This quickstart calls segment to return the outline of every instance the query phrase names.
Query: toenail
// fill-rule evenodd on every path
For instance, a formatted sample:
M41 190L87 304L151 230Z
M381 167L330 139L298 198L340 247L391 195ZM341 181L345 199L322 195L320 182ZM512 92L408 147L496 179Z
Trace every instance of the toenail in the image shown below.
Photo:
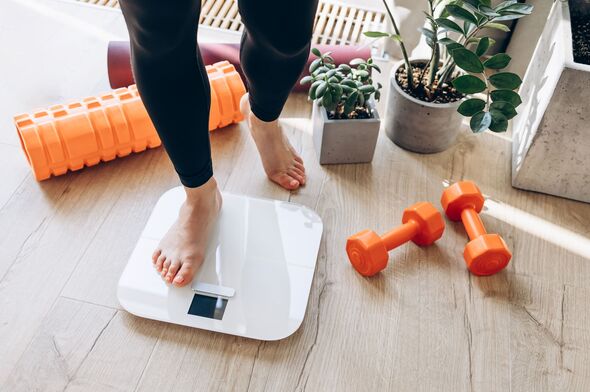
M182 276L178 276L173 280L178 283L182 283L183 282L183 278Z

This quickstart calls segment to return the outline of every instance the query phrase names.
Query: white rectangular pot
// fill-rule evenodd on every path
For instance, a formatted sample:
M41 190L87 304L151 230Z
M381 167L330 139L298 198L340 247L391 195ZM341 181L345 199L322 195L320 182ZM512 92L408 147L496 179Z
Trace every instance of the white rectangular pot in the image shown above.
M536 191L582 201L590 202L590 127L588 113L590 102L590 65L574 63L569 11L567 2L557 1L552 8L524 78L520 92L523 102L514 121L513 151L512 158L512 185L518 188Z
M373 118L363 119L339 119L337 120L329 119L325 108L314 102L312 115L313 131L313 140L318 158L320 164L337 164L360 163L367 163L372 161L378 137L380 125L380 119L373 100L370 100L368 105L373 115Z

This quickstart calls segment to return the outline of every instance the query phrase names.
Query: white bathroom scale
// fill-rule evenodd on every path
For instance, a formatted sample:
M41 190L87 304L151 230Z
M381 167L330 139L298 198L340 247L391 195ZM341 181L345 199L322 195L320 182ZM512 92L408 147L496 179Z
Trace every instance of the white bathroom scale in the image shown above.
M136 316L260 340L278 340L289 336L297 330L303 321L316 264L323 228L322 219L309 208L294 203L249 197L224 193L220 217L212 234L204 263L190 285L180 288L165 283L152 264L151 255L161 239L175 220L186 195L181 186L168 191L160 197L121 276L118 287L118 299L123 308Z

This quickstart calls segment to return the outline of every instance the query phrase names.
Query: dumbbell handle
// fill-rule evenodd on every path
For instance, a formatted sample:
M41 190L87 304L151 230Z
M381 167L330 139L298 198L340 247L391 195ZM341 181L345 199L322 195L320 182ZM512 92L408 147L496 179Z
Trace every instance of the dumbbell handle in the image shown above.
M473 208L467 208L461 211L461 219L464 226L470 239L473 240L481 236L486 234L487 232L479 215Z
M409 220L409 221L384 234L381 238L387 250L389 251L413 239L417 234L419 230L419 224L413 220Z

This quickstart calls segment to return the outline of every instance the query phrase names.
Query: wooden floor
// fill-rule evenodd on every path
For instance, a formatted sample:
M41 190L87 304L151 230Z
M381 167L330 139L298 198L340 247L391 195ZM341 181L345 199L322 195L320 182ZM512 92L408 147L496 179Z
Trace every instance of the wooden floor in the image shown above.
M266 181L254 146L244 125L233 126L211 133L216 177L224 190L256 196L295 201L315 209L323 219L325 230L305 320L299 331L281 342L261 342L137 318L121 310L115 295L118 278L159 195L179 183L162 148L150 151L38 183L31 175L9 120L14 113L54 99L47 83L37 72L50 72L40 63L10 59L1 66L21 70L12 78L0 78L0 374L0 391L228 391L590 391L590 205L519 190L510 187L511 140L505 135L463 133L455 147L436 155L419 155L403 151L381 135L373 164L319 167L310 138L310 105L303 96L291 96L283 115L291 140L305 159L309 183L298 192L288 193ZM367 227L382 233L400 221L403 207L422 199L437 203L446 184L463 179L475 180L488 197L483 219L489 231L502 233L515 255L507 270L493 277L479 278L468 274L461 255L467 238L460 224L448 223L445 235L436 245L423 249L408 243L390 254L390 268L372 279L362 278L349 266L344 249L345 237ZM97 73L75 85L62 75L59 83L73 89L102 87ZM7 27L16 16L0 11L0 30L25 33L27 26ZM60 32L59 28L47 36L34 38L42 52ZM120 16L104 13L103 23L121 23ZM11 0L3 11L17 12L19 5ZM1 48L8 44L7 35L0 34ZM59 91L57 99L69 93Z

